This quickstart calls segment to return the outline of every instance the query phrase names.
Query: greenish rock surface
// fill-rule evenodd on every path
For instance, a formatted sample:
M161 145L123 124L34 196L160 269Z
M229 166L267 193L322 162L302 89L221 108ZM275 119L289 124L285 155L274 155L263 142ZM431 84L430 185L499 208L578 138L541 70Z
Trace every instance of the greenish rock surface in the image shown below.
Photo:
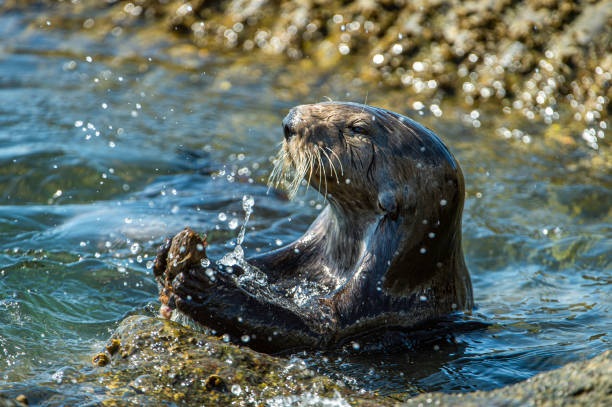
M195 331L173 322L144 316L134 316L124 320L117 329L104 352L109 362L76 379L82 387L96 389L97 398L106 405L136 404L141 405L176 404L197 405L285 405L296 396L304 397L310 400L336 400L344 404L348 402L357 405L377 405L392 403L391 399L374 398L374 395L359 395L327 377L316 374L297 358L283 359L255 352L245 347L236 346ZM100 358L98 353L93 359L96 365Z
M423 394L407 400L406 405L411 406L425 405L454 406L551 406L612 406L612 352L608 351L590 360L571 363L559 369L537 375L532 378L517 384L490 391L481 391L470 393L445 394L437 393Z
M540 374L524 382L491 391L452 394L428 393L416 396L397 394L392 397L354 391L327 377L315 373L297 358L284 359L255 352L246 347L237 346L192 330L175 323L151 317L133 316L124 320L117 329L104 353L110 357L110 363L75 378L81 389L90 389L104 405L148 405L172 403L194 405L338 405L375 406L393 405L490 406L558 406L563 405L604 406L612 403L612 352L608 351L591 360L569 364L557 370Z

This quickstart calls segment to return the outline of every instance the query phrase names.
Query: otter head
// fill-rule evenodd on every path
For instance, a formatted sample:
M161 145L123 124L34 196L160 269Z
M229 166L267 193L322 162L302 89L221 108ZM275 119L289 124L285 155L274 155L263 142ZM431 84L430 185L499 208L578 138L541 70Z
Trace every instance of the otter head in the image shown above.
M382 209L393 211L398 209L386 191L391 190L393 186L383 187L391 180L383 176L382 166L384 158L376 144L377 134L386 134L388 130L380 116L381 110L356 104L328 102L310 105L304 105L293 108L282 122L285 137L272 178L278 182L284 179L289 185L288 189L290 196L294 195L302 179L315 188L333 205L339 208L346 206L349 211L354 212L362 209L372 212ZM378 193L384 191L381 201L379 206Z
M440 139L430 130L408 118L383 109L354 103L327 102L317 104L297 106L282 120L285 138L270 182L288 182L290 196L294 195L302 179L326 197L332 207L346 216L377 225L373 232L393 241L387 254L389 267L384 277L386 290L395 295L403 295L428 284L439 275L455 272L467 276L461 248L461 218L464 196L464 180L458 163Z

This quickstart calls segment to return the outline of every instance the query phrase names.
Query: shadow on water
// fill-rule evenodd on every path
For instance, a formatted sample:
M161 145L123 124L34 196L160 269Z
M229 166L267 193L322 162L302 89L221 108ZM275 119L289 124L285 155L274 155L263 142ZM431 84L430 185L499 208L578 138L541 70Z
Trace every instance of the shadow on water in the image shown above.
M0 16L0 115L0 356L0 394L27 389L68 402L70 395L49 384L62 383L63 372L90 364L91 354L101 348L118 322L131 313L153 313L157 296L150 265L160 241L187 225L208 232L211 258L219 258L232 247L244 216L241 205L243 195L252 195L256 202L244 245L246 256L290 242L303 232L324 203L312 190L300 192L296 200L288 202L282 193L268 192L265 182L281 136L280 121L289 106L330 98L377 104L412 116L438 131L458 157L466 173L467 195L464 216L464 246L474 285L476 312L454 323L450 332L389 352L355 352L354 348L334 353L296 354L287 360L304 360L308 365L351 386L388 394L440 390L447 392L492 389L609 349L610 225L611 177L597 169L597 155L587 149L563 147L538 136L538 126L482 110L476 126L473 113L448 104L442 117L410 111L401 94L327 77L306 97L292 94L292 81L286 81L287 67L255 61L243 64L209 56L200 69L189 69L145 55L113 55L108 44L62 33L21 28L19 15Z

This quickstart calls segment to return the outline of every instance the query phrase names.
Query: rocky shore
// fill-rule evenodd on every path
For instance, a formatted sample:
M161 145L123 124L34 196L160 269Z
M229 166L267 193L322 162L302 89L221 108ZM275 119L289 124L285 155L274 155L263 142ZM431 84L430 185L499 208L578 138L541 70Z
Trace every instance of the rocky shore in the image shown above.
M449 97L466 106L493 105L510 114L519 113L528 119L552 123L560 120L560 116L582 123L584 131L576 135L595 147L603 142L610 110L612 71L612 3L608 1L530 0L469 1L453 0L418 1L386 0L346 2L247 0L228 0L211 3L203 0L134 0L26 1L6 0L0 9L11 10L39 5L44 9L39 13L36 24L81 31L88 35L122 37L138 31L141 41L167 42L167 54L191 52L198 54L229 52L240 54L279 55L306 68L314 66L321 75L328 71L342 72L364 83L380 84L439 103Z

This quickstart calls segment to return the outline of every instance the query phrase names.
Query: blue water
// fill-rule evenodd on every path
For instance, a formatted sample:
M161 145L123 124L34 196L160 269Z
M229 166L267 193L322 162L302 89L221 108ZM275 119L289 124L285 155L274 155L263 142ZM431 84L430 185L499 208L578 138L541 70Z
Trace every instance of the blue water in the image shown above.
M576 360L588 358L610 348L610 317L612 176L596 164L611 156L605 142L597 152L585 145L571 150L547 143L538 124L502 117L500 112L483 111L479 128L464 118L471 112L445 104L443 117L417 114L381 88L360 85L340 77L322 77L308 95L295 93L286 66L255 61L237 63L231 56L206 56L182 65L181 57L165 58L163 50L143 47L139 42L108 38L103 40L41 26L24 26L22 14L0 15L0 393L11 396L62 382L64 370L86 367L122 319L134 313L155 314L158 300L150 265L160 241L187 225L209 233L209 256L217 258L230 249L243 219L242 196L251 195L256 199L245 242L246 255L297 239L321 208L322 200L312 191L302 191L291 203L264 185L282 135L280 121L291 106L330 98L364 101L405 113L433 128L449 145L461 163L466 176L467 194L464 218L464 247L474 286L476 311L465 319L488 323L488 328L459 332L454 339L398 355L350 356L324 361L316 355L301 355L316 368L357 387L399 393L414 390L466 391L499 387ZM518 128L530 133L531 140L502 137L501 127Z

